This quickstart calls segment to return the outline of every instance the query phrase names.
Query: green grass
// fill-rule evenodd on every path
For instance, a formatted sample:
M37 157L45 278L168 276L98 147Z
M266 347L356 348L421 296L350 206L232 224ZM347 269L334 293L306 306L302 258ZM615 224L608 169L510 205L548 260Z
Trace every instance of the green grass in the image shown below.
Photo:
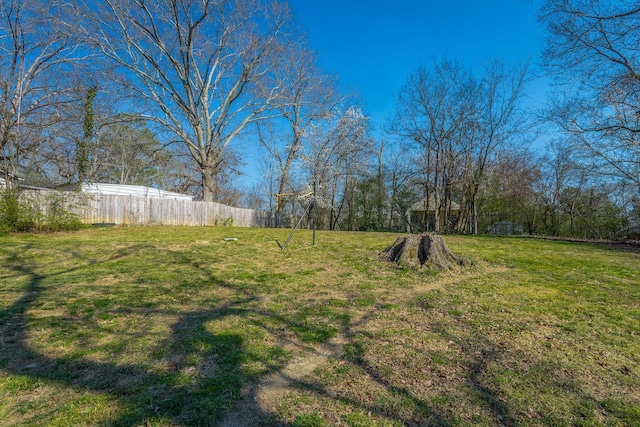
M317 246L312 248L310 232L299 231L285 252L280 252L275 240L285 241L289 230L163 227L113 228L58 234L0 236L0 426L137 425L168 426L217 425L262 381L325 342L340 341L341 349L264 408L259 417L263 425L298 425L399 426L404 425L485 426L640 426L640 255L613 246L532 239L450 236L445 238L453 252L473 260L473 266L463 271L433 273L397 269L379 261L376 253L395 241L393 234L318 232Z

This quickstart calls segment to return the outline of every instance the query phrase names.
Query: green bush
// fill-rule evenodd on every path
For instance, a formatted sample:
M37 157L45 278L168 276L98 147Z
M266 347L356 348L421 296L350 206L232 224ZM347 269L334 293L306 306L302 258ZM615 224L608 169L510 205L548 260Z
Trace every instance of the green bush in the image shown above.
M37 197L35 195L13 191L6 191L0 194L0 233L19 232L35 232L68 231L80 229L83 225L80 217L69 210L70 198L63 193L53 192Z
M214 221L214 226L219 227L233 227L234 223L234 220L232 216L231 216L224 219L221 217L216 217Z
M68 231L80 229L83 225L79 216L69 211L67 207L69 202L62 193L51 193L46 199L46 206L45 223L49 228L50 231Z
M18 201L18 195L14 192L8 191L1 193L0 202L0 231L5 233L16 229L19 218L19 211L20 209Z

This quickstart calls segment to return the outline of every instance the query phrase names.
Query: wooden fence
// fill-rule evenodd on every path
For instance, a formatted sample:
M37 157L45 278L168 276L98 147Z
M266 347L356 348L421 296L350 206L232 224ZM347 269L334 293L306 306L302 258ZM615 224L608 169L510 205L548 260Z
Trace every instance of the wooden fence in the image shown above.
M83 222L90 224L101 223L113 223L119 225L175 225L198 226L272 227L276 225L275 218L272 214L251 209L237 208L217 203L166 198L150 198L137 196L81 194L66 192L37 192L29 191L22 194L32 200L36 199L43 213L48 209L47 199L55 198L64 200L63 204L67 210L80 216Z

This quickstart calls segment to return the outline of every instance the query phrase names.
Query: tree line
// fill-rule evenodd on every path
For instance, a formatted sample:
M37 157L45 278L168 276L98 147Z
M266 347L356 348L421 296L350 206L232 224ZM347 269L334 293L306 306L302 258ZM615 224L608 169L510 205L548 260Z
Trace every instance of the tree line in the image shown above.
M416 68L398 93L395 112L375 134L359 97L318 65L317 56L285 2L257 0L98 0L92 1L2 0L0 21L0 171L7 190L29 185L77 190L84 182L140 184L191 194L203 200L268 210L283 216L298 217L314 198L311 208L320 228L350 230L424 230L458 233L522 233L595 238L623 237L633 233L640 220L640 89L639 64L640 9L633 1L547 0L538 15L548 37L543 68L554 82L551 100L543 111L525 108L531 67L490 58L474 67L446 57ZM240 151L257 152L262 180L249 189L236 185L243 161Z

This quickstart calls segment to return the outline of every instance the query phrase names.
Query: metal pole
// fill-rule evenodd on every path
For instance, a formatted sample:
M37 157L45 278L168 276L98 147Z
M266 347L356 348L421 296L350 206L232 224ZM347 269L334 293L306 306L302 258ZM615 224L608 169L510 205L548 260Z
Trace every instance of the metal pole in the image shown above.
M293 236L295 232L298 228L303 219L309 212L309 210L313 202L313 199L308 205L304 212L299 219L283 246L277 239L276 241L282 252L285 250Z
M316 238L317 218L317 214L316 193L316 182L314 179L313 188L313 223L312 246L315 246Z

